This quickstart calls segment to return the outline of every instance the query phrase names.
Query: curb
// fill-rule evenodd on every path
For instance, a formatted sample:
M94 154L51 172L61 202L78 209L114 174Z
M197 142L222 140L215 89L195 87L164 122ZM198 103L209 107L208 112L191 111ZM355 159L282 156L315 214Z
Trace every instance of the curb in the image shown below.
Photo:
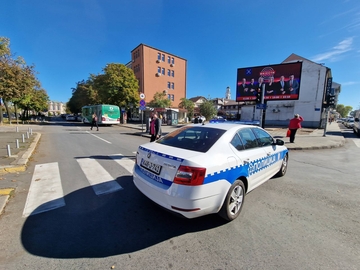
M0 189L0 216L4 211L5 207L10 197L14 191L16 189L10 188L6 188L8 189Z
M36 133L36 135L33 141L25 152L19 159L15 161L10 165L4 166L0 166L0 174L3 173L23 172L24 171L26 170L26 165L28 161L35 149L40 139L41 135L40 133Z

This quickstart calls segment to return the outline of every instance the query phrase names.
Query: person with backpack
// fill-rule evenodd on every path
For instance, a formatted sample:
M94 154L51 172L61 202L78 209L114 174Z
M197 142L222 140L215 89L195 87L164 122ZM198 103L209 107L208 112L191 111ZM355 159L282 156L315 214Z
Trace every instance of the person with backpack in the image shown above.
M97 124L98 118L95 112L94 112L92 116L91 129L92 130L95 125L97 127L97 131L99 131L98 122Z

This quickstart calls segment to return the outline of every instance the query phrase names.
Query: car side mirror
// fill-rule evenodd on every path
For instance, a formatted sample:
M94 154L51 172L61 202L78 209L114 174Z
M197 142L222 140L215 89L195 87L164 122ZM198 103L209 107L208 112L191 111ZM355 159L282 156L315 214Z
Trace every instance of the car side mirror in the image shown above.
M275 143L273 144L276 145L280 145L280 146L285 144L283 140L279 139L276 139Z

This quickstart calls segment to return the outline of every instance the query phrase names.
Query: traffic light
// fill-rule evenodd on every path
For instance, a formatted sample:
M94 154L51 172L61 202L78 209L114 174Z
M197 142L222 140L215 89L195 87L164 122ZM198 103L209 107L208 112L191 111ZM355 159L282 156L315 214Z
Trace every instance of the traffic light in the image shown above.
M261 104L262 102L262 89L260 88L257 89L256 98L256 104Z

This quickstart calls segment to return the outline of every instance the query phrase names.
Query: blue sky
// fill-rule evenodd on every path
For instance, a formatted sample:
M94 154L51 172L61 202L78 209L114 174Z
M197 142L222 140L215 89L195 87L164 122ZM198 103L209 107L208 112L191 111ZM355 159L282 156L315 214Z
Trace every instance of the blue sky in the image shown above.
M231 0L220 1L216 0L179 1L175 0L46 0L5 0L1 7L0 26L0 35L10 38L12 52L23 57L28 64L35 64L38 77L51 100L64 102L68 101L77 82L88 78L90 74L99 74L107 63L128 63L131 58L131 50L142 43L187 59L188 63L187 86L187 99L195 96L216 97L225 97L226 86L230 86L232 99L235 99L236 74L238 68L280 63L293 53L331 68L334 81L343 85L338 103L351 106L355 109L360 108L360 5L359 0L276 0L272 1L264 0L249 1Z

